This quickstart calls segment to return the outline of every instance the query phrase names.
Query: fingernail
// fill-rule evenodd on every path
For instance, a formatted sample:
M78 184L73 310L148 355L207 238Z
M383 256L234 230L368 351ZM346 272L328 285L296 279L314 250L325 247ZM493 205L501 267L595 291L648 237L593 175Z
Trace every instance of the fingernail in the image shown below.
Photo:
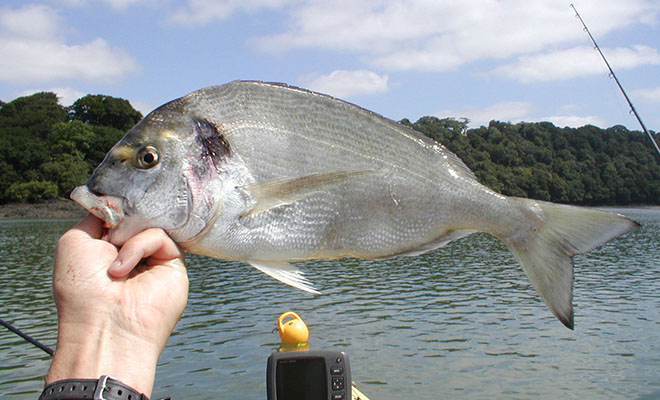
M114 261L113 261L109 268L110 270L114 270L120 267L122 263L121 260L117 259Z

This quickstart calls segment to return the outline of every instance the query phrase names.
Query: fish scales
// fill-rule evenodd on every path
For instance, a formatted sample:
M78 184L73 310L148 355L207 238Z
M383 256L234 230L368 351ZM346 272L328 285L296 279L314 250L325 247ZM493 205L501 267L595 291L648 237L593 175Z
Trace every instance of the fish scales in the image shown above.
M254 86L238 102L235 95L227 95L224 90L211 95L220 101L209 102L213 104L222 104L240 119L238 121L224 120L228 135L234 136L235 144L246 143L245 151L253 152L246 157L248 164L254 156L262 161L264 157L272 156L277 158L266 166L260 162L253 163L252 170L259 171L265 169L267 175L271 165L286 167L321 168L318 163L328 161L334 166L341 162L354 163L359 160L379 158L384 163L406 167L403 159L413 163L418 159L409 156L419 152L418 148L400 147L410 140L408 136L403 136L399 133L388 135L383 134L382 128L392 131L391 121L384 121L372 113L362 112L357 116L360 120L353 123L345 117L347 105L322 96L293 100L300 95L304 96L308 93L286 88L279 96L268 96L268 87ZM209 109L215 110L215 114L221 114L215 106L209 107L198 102L199 114L207 114ZM303 162L314 156L324 155L321 150L334 152L315 162ZM417 174L424 173L425 169L415 170L411 167L411 172ZM225 95L234 102L221 101ZM262 91L267 93L257 96L253 92ZM277 116L273 118L266 118L275 111ZM269 146L278 146L276 151L271 151ZM434 175L429 173L428 178L433 179ZM262 135L268 135L268 139L264 140ZM401 154L404 150L410 154ZM379 123L376 128L374 122Z
M318 294L311 284L291 262L315 259L332 259L347 256L370 259L407 255L412 256L436 249L476 231L492 233L509 247L543 300L564 325L573 328L572 288L573 282L573 255L586 252L638 226L635 222L616 214L520 198L506 197L483 186L465 164L442 145L384 117L335 98L286 85L249 81L239 81L202 89L162 106L145 117L112 149L85 185L75 189L71 197L104 221L110 229L107 239L119 246L133 234L150 227L162 228L188 252L243 261L287 284Z
M431 206L425 199L431 199L434 193L428 193L428 196L407 198L411 185L416 186L419 193L423 184L433 190L436 186L429 186L428 180L400 179L396 181L391 179L389 187L383 187L383 173L378 172L371 178L362 179L359 185L363 190L346 189L341 193L334 195L326 193L316 196L311 196L308 201L300 202L289 209L272 210L274 220L283 219L288 212L303 215L312 203L318 202L335 203L327 209L328 217L342 222L333 223L334 230L332 237L343 242L330 244L330 248L342 250L335 254L325 254L329 258L348 255L360 257L379 257L404 251L417 245L409 242L416 237L405 237L407 225L415 222L414 216L405 216L407 210L426 210ZM292 169L301 170L303 175L315 173L321 170L333 170L341 168L358 169L373 168L375 172L384 167L380 163L375 165L373 159L350 166L343 147L326 147L319 153L319 143L314 143L309 146L299 146L304 149L308 147L317 149L309 163L298 162L287 169L285 161L278 161L287 159L302 160L298 155L273 145L276 154L282 154L272 164L282 163L289 174ZM294 224L287 224L287 235L269 241L289 252L298 229ZM280 172L271 166L267 159L260 157L259 164L267 165L268 169L261 174L255 172L255 178L265 180L277 178L271 174ZM236 134L236 138L229 137L241 154L241 140L251 144L256 138ZM421 234L433 228L427 223L417 231ZM397 208L384 206L394 203L393 193L397 193L394 197L398 199L399 204ZM321 248L309 248L306 252L317 255ZM331 223L328 218L325 223L315 225L323 229ZM430 208L429 216L438 218L443 216L439 213L433 213ZM368 221L374 221L380 225L379 229L374 229ZM336 233L337 229L342 226L346 234ZM307 259L310 255L300 254L297 259ZM372 193L366 200L362 192ZM255 129L248 127L246 131L253 133ZM250 164L246 163L249 170L255 171ZM242 248L246 248L247 244L238 244ZM272 257L261 254L261 258ZM388 169L393 167L385 164Z
M246 104L250 105L249 109L238 113L233 110L228 113L241 116L237 123L220 116L223 121L223 133L227 135L235 151L243 156L243 160L258 160L258 162L246 162L247 167L252 173L256 180L270 180L289 173L293 168L303 175L342 168L357 169L379 169L384 166L401 165L401 152L393 154L384 147L391 141L375 142L373 133L362 126L355 127L345 122L345 118L332 118L332 113L327 111L327 106L319 106L312 102L304 103L304 107L295 107L299 102L287 107L292 102L269 98L251 92L240 99L230 94L224 94L233 101L227 102L221 100L216 103L227 104L229 108L241 107ZM272 113L269 109L274 103L280 110L281 118L270 120L261 116ZM369 146L380 152L375 156L361 156ZM278 241L270 240L287 249L293 245L284 238ZM322 119L313 115L315 110L325 110L324 115L330 115L330 118ZM366 217L361 212L362 218L345 216L357 224ZM291 238L297 229L289 224L287 237ZM299 215L308 207L306 203L300 203L301 210L291 210ZM401 231L401 223L395 220L393 231ZM306 121L301 125L291 126L291 121ZM356 235L359 242L365 242L365 235ZM394 237L389 241L393 244L400 244L400 240ZM328 133L340 130L341 134L332 136ZM320 124L311 123L318 120L331 122ZM210 115L201 106L200 114ZM318 100L325 102L326 98L318 96ZM318 249L308 249L313 253L318 253ZM267 141L258 139L265 136L269 137ZM333 142L328 141L329 137L338 139ZM275 219L284 218L281 212ZM338 209L335 205L328 213ZM374 182L378 187L383 185L379 182ZM371 114L365 116L373 120ZM386 249L381 255L391 251ZM415 183L409 178L410 185ZM304 254L301 259L308 258Z
M395 173L405 174L406 178L395 181L382 176L374 177L372 185L368 182L360 183L366 192L373 193L367 201L378 204L399 202L398 208L388 207L384 216L379 214L383 207L371 207L361 194L341 193L342 204L348 204L352 207L340 211L339 218L346 217L354 224L346 224L346 231L355 232L353 244L349 238L343 238L346 249L352 249L352 253L338 254L332 256L352 255L359 257L379 257L402 252L419 244L408 244L413 235L408 234L409 239L399 233L410 232L409 223L422 218L427 222L422 228L427 231L432 228L428 217L438 220L449 217L435 207L443 195L438 191L444 187L434 184L438 179L433 170L444 171L449 163L444 157L438 157L443 151L439 146L417 136L400 126L368 112L361 112L353 123L346 119L346 108L350 106L323 96L316 96L310 101L282 101L282 97L294 97L307 94L294 89L287 89L284 96L273 98L253 92L268 91L268 87L255 86L239 104L250 104L249 108L239 113L232 110L231 114L242 116L239 123L225 122L228 129L227 134L239 154L243 154L248 168L258 180L270 180L294 170L303 175L338 169L356 169L391 170ZM391 240L374 243L380 253L373 253L365 243L373 235L386 236ZM387 235L364 224L364 220L376 220L380 225L389 218ZM405 214L406 209L418 214L420 210L428 210L428 216L417 218ZM419 157L420 145L434 150ZM444 192L452 195L464 189L460 188L447 188ZM275 114L280 116L271 120L262 117ZM301 121L305 123L293 125L290 121ZM290 245L284 241L280 242L284 248ZM390 187L383 187L383 182L388 182ZM267 135L269 140L258 140ZM259 121L250 124L246 120ZM445 203L453 202L450 197ZM366 205L358 208L357 203Z

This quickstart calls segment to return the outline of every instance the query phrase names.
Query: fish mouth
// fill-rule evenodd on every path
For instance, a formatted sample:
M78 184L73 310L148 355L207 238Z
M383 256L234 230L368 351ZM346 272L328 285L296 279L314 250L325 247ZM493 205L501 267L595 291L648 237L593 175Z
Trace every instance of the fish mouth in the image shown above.
M121 223L125 216L123 208L124 199L120 197L110 195L98 194L90 190L86 184L75 188L70 195L71 199L75 201L92 214L104 221L104 227L110 229L114 229Z

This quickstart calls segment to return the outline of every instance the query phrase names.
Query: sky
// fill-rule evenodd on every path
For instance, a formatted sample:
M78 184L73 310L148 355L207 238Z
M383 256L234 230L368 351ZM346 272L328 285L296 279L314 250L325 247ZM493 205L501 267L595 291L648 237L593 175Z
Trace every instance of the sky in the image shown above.
M239 79L283 82L332 95L396 120L407 118L413 122L424 115L470 119L470 128L488 124L490 120L517 122L549 121L561 127L591 124L604 128L617 125L641 129L567 0L557 0L185 0L1 0L0 5L0 99L5 102L40 91L56 92L64 106L87 94L103 94L126 99L144 114L164 103L198 89ZM588 26L648 128L660 132L660 0L572 0Z

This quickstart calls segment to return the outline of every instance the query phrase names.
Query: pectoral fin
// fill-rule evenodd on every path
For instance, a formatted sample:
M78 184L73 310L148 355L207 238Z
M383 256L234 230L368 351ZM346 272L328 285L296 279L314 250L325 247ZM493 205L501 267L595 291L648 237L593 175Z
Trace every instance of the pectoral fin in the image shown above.
M303 272L286 262L272 261L257 261L251 260L247 262L257 269L274 278L284 283L310 293L317 294L321 293L315 290L312 283L303 276Z
M276 207L293 203L310 195L336 186L350 179L376 172L372 170L361 170L357 171L339 171L327 173L312 174L306 176L288 179L280 179L251 184L241 188L250 192L256 201L254 205L243 217L249 217Z

